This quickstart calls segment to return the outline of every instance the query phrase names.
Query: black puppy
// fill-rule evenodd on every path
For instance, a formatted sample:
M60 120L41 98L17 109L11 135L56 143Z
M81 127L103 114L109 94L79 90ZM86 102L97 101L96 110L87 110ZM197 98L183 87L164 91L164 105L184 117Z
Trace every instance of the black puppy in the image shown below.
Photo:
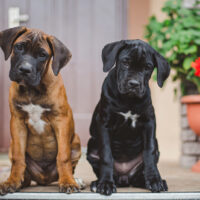
M168 191L166 181L162 179L158 170L157 165L159 157L159 151L155 133L156 129L156 123L154 109L152 104L150 90L148 82L155 67L157 68L157 83L161 88L164 82L169 75L170 67L166 60L148 44L140 40L123 40L121 41L108 44L102 49L103 71L108 72L116 63L116 67L110 71L103 84L101 98L95 109L90 128L91 137L88 143L88 147L87 158L93 168L98 180L91 183L91 191L107 195L116 192L116 186L131 186L147 188L153 192Z

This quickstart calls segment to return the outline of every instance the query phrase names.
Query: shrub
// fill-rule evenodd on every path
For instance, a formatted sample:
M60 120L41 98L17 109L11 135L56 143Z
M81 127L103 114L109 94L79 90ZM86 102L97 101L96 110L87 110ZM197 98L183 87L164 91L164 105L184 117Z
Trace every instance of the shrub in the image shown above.
M196 0L192 8L187 8L183 7L183 0L167 0L162 10L167 16L165 20L160 23L155 16L150 17L148 25L146 27L146 32L145 37L149 42L152 47L153 47L167 59L173 70L175 70L175 74L173 77L173 81L180 80L182 95L186 95L192 93L200 93L200 78L194 75L196 70L191 66L191 62L196 60L200 55L200 0Z

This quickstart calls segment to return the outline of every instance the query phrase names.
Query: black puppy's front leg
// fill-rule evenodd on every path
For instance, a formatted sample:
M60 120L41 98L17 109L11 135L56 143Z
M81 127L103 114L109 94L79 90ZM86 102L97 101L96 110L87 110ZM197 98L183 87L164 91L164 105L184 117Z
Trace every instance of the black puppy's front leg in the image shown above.
M100 156L100 168L98 180L94 182L92 182L91 189L96 187L96 192L102 194L107 195L111 195L111 194L116 192L116 188L113 177L113 160L110 143L110 136L107 128L106 128L102 125L101 125L98 127L99 137L100 146L99 144L100 150L99 148Z
M148 122L148 123L145 124L144 133L143 131L144 143L144 149L143 153L144 165L144 175L146 188L152 191L153 192L167 191L168 189L166 181L161 178L159 171L157 167L157 163L159 158L159 154L157 141L155 135L155 130L156 126L155 119L153 119Z

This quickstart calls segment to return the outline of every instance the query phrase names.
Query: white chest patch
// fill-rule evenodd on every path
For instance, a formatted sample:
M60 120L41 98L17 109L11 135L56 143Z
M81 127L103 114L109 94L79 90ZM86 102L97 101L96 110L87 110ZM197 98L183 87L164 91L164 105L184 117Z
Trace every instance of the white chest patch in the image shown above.
M125 120L131 119L131 122L132 120L131 126L134 127L136 126L137 118L140 116L136 114L131 114L131 113L130 109L127 113L119 112L119 115L120 113L123 117L124 115Z
M22 110L28 113L29 117L28 121L30 125L34 128L37 133L40 134L44 132L44 128L46 123L45 121L41 119L42 114L46 111L50 111L50 109L48 108L44 108L38 105L35 105L31 103L31 104L19 106L23 109Z

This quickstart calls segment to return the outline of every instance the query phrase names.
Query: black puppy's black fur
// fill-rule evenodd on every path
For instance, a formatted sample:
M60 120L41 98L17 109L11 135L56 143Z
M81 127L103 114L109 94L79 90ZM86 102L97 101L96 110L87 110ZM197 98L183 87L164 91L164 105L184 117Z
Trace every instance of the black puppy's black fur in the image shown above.
M162 87L164 82L169 75L170 67L165 59L148 44L140 40L126 40L107 44L102 51L103 68L104 72L109 71L116 63L116 67L110 71L103 84L101 96L100 100L95 109L90 128L91 137L88 143L87 159L91 164L98 180L91 183L91 191L97 192L102 194L109 195L113 192L116 192L116 186L133 186L146 188L154 192L167 191L167 186L166 181L162 179L158 170L157 165L159 154L158 146L155 133L156 129L156 123L153 105L152 104L150 90L148 83L154 68L157 67L157 81L159 86Z

